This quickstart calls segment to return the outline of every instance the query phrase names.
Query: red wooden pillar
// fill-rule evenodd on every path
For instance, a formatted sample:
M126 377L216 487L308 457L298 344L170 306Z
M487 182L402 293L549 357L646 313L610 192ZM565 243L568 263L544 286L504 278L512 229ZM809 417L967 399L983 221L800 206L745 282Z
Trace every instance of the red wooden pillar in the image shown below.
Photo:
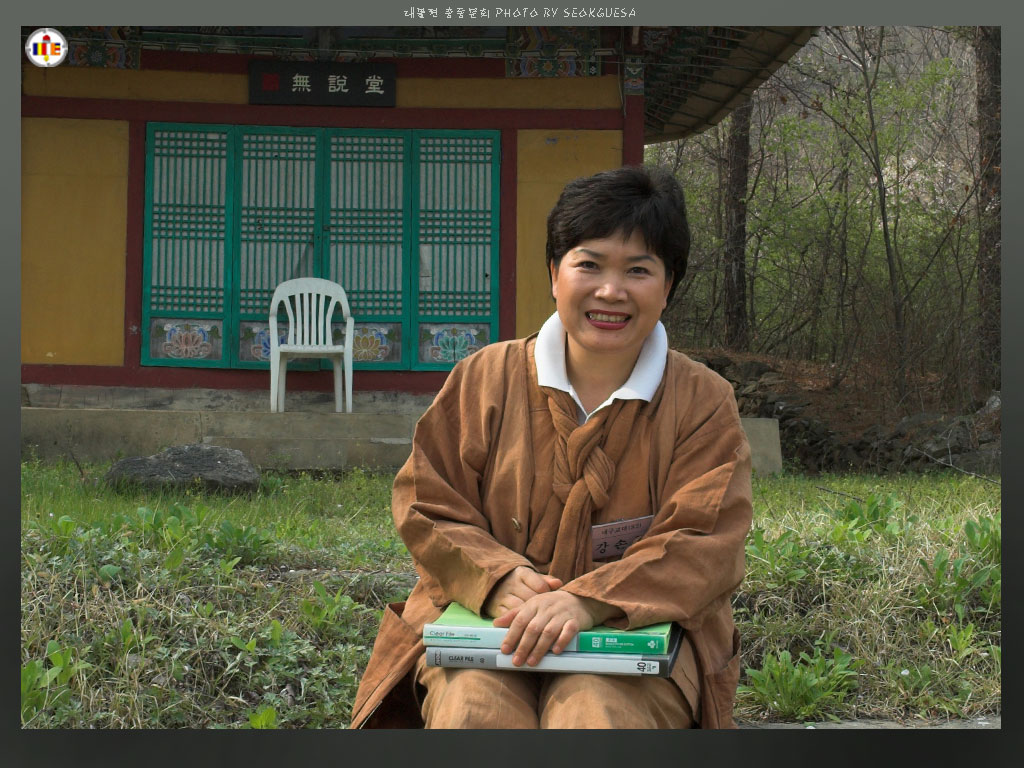
M643 95L626 95L624 99L625 103L623 137L623 165L642 165L644 157L643 117L644 99Z
M628 28L623 50L624 57L621 69L624 120L623 125L623 165L642 165L644 157L644 62L642 54L641 27Z

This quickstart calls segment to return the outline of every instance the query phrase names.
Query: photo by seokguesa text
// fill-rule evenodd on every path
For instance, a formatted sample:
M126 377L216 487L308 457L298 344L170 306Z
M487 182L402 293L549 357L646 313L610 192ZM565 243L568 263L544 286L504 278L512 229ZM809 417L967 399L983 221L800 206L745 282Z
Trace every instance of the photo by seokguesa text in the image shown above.
M623 7L527 7L461 8L454 8L447 6L442 10L435 8L417 7L413 6L403 12L406 17L423 19L428 18L464 18L467 12L470 18L521 19L529 18L558 19L603 19L618 18L627 19L636 17L636 9Z

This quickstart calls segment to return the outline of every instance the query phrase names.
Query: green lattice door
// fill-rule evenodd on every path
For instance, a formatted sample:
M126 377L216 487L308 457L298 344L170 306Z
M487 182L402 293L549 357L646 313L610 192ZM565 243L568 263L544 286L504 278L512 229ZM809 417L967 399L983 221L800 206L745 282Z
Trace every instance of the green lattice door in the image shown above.
M225 320L228 316L232 289L228 267L231 262L231 185L227 182L233 173L230 128L210 125L199 128L186 126L150 127L147 144L147 183L142 362L175 365L225 367L229 361L224 344Z
M335 280L345 287L357 322L354 341L356 368L443 369L497 337L498 173L498 132L382 131L152 124L148 132L143 364L265 368L270 348L266 313L275 286L284 279L312 275Z
M411 145L408 132L345 131L330 134L330 170L328 200L329 232L325 276L345 287L357 324L353 341L353 356L363 368L408 367L409 355L405 354L404 342L409 336L411 306L408 284L411 236L410 181L413 164L410 159Z
M416 348L411 352L421 367L444 368L497 338L496 310L497 306L498 238L497 216L498 204L497 138L486 133L423 133L416 138L415 244L416 279L412 288L416 322Z
M237 289L233 306L237 312L237 325L230 325L229 337L239 339L234 367L262 367L267 365L270 349L268 310L275 287L283 281L299 277L321 277L322 215L319 209L322 162L318 162L318 134L317 130L246 128L239 130L236 140L239 160L236 211L235 216L238 246L233 266ZM301 360L289 365L293 369L311 369L321 364L314 360ZM281 333L287 333L287 318L281 313Z

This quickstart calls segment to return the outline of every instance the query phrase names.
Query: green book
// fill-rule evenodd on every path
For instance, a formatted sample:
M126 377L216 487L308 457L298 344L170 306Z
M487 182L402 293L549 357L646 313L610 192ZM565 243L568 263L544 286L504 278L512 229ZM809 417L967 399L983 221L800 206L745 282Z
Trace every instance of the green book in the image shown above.
M467 649L499 649L508 629L495 627L491 619L483 618L453 601L434 622L426 624L423 629L423 643L429 647L451 647ZM669 653L672 623L666 622L630 630L621 630L601 625L579 632L564 651L578 653L612 653L658 655Z

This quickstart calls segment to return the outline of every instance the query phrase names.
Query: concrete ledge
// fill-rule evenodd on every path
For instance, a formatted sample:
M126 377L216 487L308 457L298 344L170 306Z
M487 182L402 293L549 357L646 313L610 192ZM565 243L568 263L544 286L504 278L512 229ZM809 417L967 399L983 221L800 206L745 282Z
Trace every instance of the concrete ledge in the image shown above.
M22 456L34 455L49 460L76 458L80 462L101 463L128 456L151 455L175 444L207 443L240 449L258 468L286 470L339 469L351 466L386 469L399 467L409 455L415 424L422 410L403 413L367 413L236 411L143 410L115 408L51 407L22 407L21 414ZM741 419L751 444L753 469L760 475L781 470L782 462L777 421L773 419Z
M778 420L773 418L741 418L741 424L750 444L752 457L752 466L755 473L762 475L782 472L781 441L779 431Z
M106 462L127 456L154 454L174 444L209 443L239 449L258 467L280 469L339 469L348 466L387 468L400 466L408 456L416 418L412 415L372 414L233 412L210 412L97 408L22 408L21 442L23 456L32 455L51 460L75 458L82 462Z
M263 469L289 470L300 469L339 469L349 466L358 466L370 469L393 469L401 466L408 457L411 449L411 439L400 440L396 438L374 439L330 438L286 438L270 441L259 438L213 436L204 438L202 442L239 450L255 465Z
M23 456L33 454L44 459L71 459L72 455L80 462L105 462L129 456L154 454L172 445L202 442L201 414L197 412L148 411L142 410L42 408L21 408L21 443Z
M379 414L374 413L294 412L275 413L265 412L206 412L200 413L203 436L220 436L236 438L255 438L267 440L295 438L336 439L375 437L410 438L419 415Z
M24 382L21 386L21 405L26 407L92 409L97 408L226 412L269 412L269 390L250 390L197 388L185 389L129 387L110 387L86 385L51 385ZM399 414L420 416L433 400L433 395L386 391L355 391L353 412L368 414ZM289 391L286 400L286 413L303 412L334 413L334 392Z

